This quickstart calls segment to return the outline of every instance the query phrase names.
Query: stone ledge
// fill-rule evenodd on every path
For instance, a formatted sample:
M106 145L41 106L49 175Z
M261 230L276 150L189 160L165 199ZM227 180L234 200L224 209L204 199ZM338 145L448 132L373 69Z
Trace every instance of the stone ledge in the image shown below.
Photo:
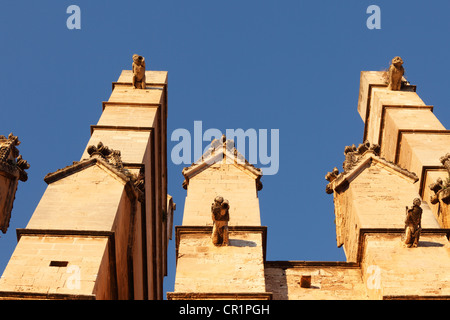
M159 103L153 103L133 102L117 102L103 101L102 104L102 111L103 109L103 112L107 105L108 106L113 106L132 107L139 107L156 108L161 107L161 104Z
M336 261L292 261L265 261L265 268L294 268L317 267L330 267L349 268L353 268L357 269L361 266L356 262Z
M434 106L430 105L416 105L418 106L410 105L382 105L381 117L380 122L379 134L379 138L377 143L381 146L382 142L384 125L385 124L386 110L389 109L428 109L432 112L433 112Z
M372 93L372 88L387 88L388 84L384 82L383 75L383 71L375 72L377 71L361 71L360 76L360 84L358 104L358 111L365 124L364 129L363 141L365 141L367 134L367 121L369 117L370 113L370 108ZM409 84L405 84L401 91L416 92L417 86Z
M0 300L96 300L94 295L83 295L73 294L75 295L68 294L48 293L26 292L4 291L0 291Z
M450 296L448 295L437 295L433 296L421 295L387 295L382 297L383 300L450 300Z
M399 162L400 148L402 139L404 134L418 134L439 135L450 135L450 130L446 130L424 129L399 129L398 132L397 143L395 149L395 158L394 162L397 163Z
M176 258L178 261L178 254L179 250L180 238L182 234L202 234L211 235L213 228L212 226L175 226L175 234ZM228 228L229 232L251 232L258 233L258 232L262 234L263 256L263 261L265 261L266 255L267 231L267 226L229 226Z
M272 293L270 292L241 293L224 293L210 292L212 293L204 292L199 293L197 292L167 292L167 300L272 300Z
M405 228L363 228L359 230L358 249L356 262L359 266L362 260L362 256L364 251L364 239L367 234L390 234L401 235L405 232ZM449 240L450 234L450 229L438 228L425 228L421 230L421 235L428 234L444 234Z
M91 125L90 127L90 131L91 135L93 134L94 130L103 130L122 131L147 131L151 132L155 129L152 127L148 127L128 126L123 126L103 125Z
M114 231L92 230L70 230L48 229L36 229L18 228L16 230L17 238L18 242L22 236L35 236L39 235L44 236L60 236L64 237L68 236L89 237L106 237L113 241L114 241Z

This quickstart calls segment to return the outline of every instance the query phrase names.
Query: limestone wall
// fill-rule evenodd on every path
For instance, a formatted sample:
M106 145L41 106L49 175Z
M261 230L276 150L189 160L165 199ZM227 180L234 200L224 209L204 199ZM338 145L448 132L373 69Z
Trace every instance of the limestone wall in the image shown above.
M369 298L374 299L387 299L404 298L408 299L423 298L448 298L450 294L450 276L448 272L448 267L450 260L448 253L450 247L446 234L422 234L417 248L405 248L401 242L401 234L368 234L365 238L363 259L361 265L365 280L373 284L368 288Z
M193 233L183 234L180 239L177 263L175 287L175 292L192 293L190 292L213 293L234 293L265 292L262 237L261 233L247 231L237 232L230 232L230 244L226 247L217 247L212 244L210 233Z
M131 84L132 71L125 69L113 86L113 90L108 101L102 103L103 112L97 124L91 126L91 136L79 161L47 176L46 180L49 185L26 228L22 232L28 236L22 236L0 283L0 295L4 297L23 296L21 287L28 281L9 275L22 266L21 258L31 261L41 259L41 249L48 246L42 241L33 241L34 251L22 249L32 247L27 244L28 237L56 237L60 240L67 236L89 240L93 237L104 239L103 247L96 252L96 265L81 264L81 273L88 267L89 285L83 285L79 291L64 292L63 298L74 299L82 297L100 299L162 299L163 290L162 285L167 266L167 224L163 218L167 208L167 149L166 145L167 91L167 71L146 71L147 89L134 89ZM48 294L63 285L48 278L46 285L37 283L25 288L42 298L56 298ZM120 152L120 159L106 159L100 152L92 158L92 152L87 152L88 147L97 146L101 142L110 149ZM64 258L68 266L77 262L77 242L65 244L68 254ZM145 185L145 191L134 186L135 181ZM42 268L42 272L52 273L56 269ZM141 170L144 176L144 182L136 176ZM24 279L38 276L31 271ZM54 249L62 246L55 240ZM71 259L71 245L75 253Z
M222 164L217 163L190 179L183 218L183 225L212 225L211 212L211 205L218 194L228 200L230 204L230 225L261 225L260 219L259 202L256 189L255 178L251 176L244 171L231 164Z
M290 261L271 261L266 263L265 271L266 289L268 292L272 292L274 300L348 300L355 299L359 300L368 298L365 287L363 283L361 272L357 265L344 263L332 262ZM300 286L300 280L303 275L311 276L311 284L310 288L304 288Z
M103 259L108 253L108 237L52 236L44 235L40 236L30 235L23 235L20 239L20 244L15 250L0 280L0 285L2 290L1 297L8 293L19 293L36 295L31 297L45 298L57 294L62 298L66 295L93 297L95 293L94 289L98 275L104 284L106 279L110 277L108 268L100 268L106 263ZM102 297L108 297L109 292L101 285ZM67 262L64 266L57 264ZM102 270L101 275L98 270Z

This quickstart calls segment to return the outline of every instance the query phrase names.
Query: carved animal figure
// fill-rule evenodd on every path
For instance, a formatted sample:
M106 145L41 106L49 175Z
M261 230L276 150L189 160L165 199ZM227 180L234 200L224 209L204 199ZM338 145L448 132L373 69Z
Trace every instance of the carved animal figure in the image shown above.
M388 88L390 90L397 91L401 89L402 82L402 78L404 74L404 70L402 57L397 56L395 57L394 57L388 71L388 83L389 81Z
M405 223L405 238L404 243L408 248L413 247L417 247L422 229L421 225L422 209L420 206L421 200L416 197L413 201L413 207L409 209L406 206L407 212Z
M229 241L228 236L229 206L230 208L228 201L223 199L221 196L217 196L214 201L211 207L213 226L212 241L214 245L218 246L222 245L223 246L227 246Z
M132 66L133 74L132 83L134 88L141 89L145 89L146 87L146 83L145 70L146 66L145 62L145 58L134 53L133 58L133 62Z

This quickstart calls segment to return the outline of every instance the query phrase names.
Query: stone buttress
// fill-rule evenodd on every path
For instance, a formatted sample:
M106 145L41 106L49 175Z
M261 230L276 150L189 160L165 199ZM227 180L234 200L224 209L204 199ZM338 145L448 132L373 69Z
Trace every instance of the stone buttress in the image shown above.
M171 228L170 223L174 205L167 193L166 124L167 112L167 71L146 71L146 89L136 89L132 87L133 71L125 70L114 84L109 101L103 102L103 112L97 124L91 126L91 136L80 160L45 177L48 186L26 227L17 230L18 244L0 280L0 298L5 299L163 299L163 278L167 273L167 243Z
M272 294L266 291L264 269L266 234L266 227L261 226L258 193L262 186L260 179L262 175L260 170L248 163L234 147L233 141L227 140L224 135L221 139L213 141L209 150L193 165L183 170L185 180L183 184L187 191L182 226L176 226L176 246L177 266L174 292L168 293L168 299L270 299ZM229 244L225 246L217 246L212 243L212 234L213 224L211 206L218 195L229 201Z

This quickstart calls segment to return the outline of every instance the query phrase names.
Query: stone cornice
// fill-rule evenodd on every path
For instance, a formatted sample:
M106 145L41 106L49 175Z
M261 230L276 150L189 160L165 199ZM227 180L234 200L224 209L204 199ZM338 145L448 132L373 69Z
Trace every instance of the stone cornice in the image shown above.
M228 300L272 300L273 293L269 292L229 292L231 293L225 292L167 292L167 300Z

